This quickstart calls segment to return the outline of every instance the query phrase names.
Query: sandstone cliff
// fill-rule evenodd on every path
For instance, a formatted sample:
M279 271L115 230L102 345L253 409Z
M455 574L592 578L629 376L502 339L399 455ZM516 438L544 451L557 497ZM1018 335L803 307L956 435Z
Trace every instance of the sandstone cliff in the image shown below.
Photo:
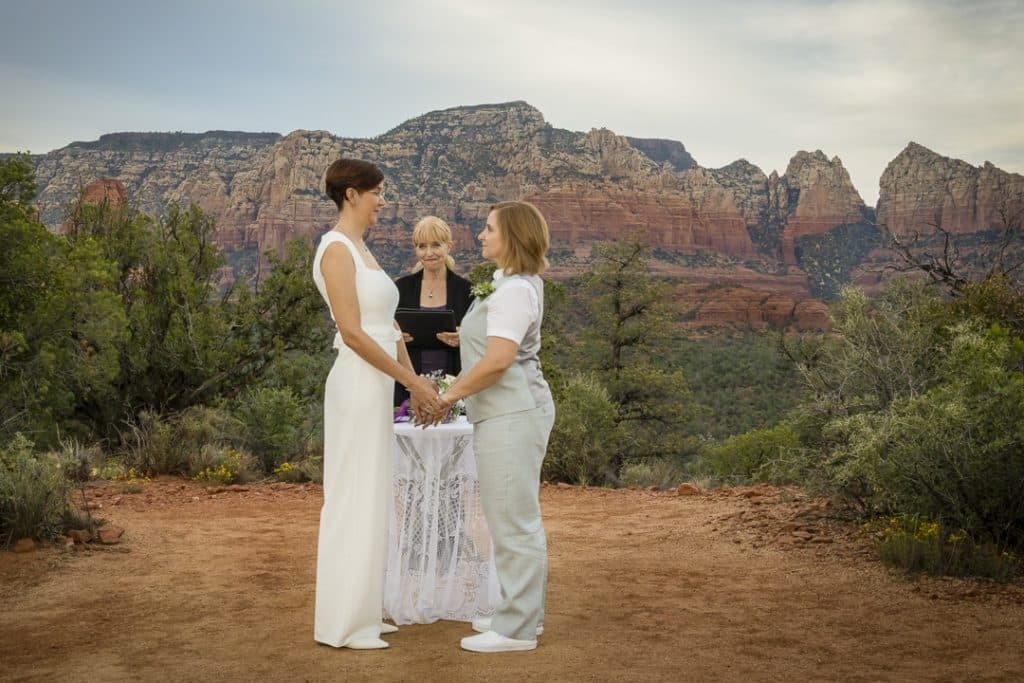
M933 232L935 225L950 233L969 233L1003 228L1004 217L1020 210L1024 203L1024 176L1005 172L986 162L982 167L975 167L963 161L942 156L912 141L886 168L880 179L880 191L877 214L879 224L887 226L896 236Z
M368 238L385 268L395 275L412 264L410 228L421 215L437 214L453 225L457 259L467 265L479 259L474 237L493 202L520 197L536 203L550 220L554 275L569 275L587 268L591 244L636 233L652 248L654 270L669 277L711 285L729 281L747 292L704 310L702 319L723 321L741 298L762 312L737 314L744 320L780 320L779 311L815 297L831 298L844 283L864 278L858 266L885 258L872 209L865 207L840 160L817 151L796 153L783 175L766 173L743 159L718 169L701 168L679 142L625 137L603 128L578 133L552 127L538 110L521 101L431 111L372 139L341 138L325 131L295 131L285 136L217 131L201 134L122 133L102 136L97 142L77 143L36 158L42 220L57 227L67 205L83 187L96 178L114 178L125 186L130 203L157 214L169 204L194 202L218 220L218 240L232 264L248 264L259 274L260 254L295 236L313 238L336 221L336 208L323 194L323 172L334 159L344 155L373 159L385 171L388 206ZM999 197L1021 188L1021 177L987 166L980 169L941 157L912 143L885 171L878 211L880 220L906 232L923 206L951 229L967 231L987 229ZM812 304L807 321L819 314ZM782 305L770 295L788 297Z

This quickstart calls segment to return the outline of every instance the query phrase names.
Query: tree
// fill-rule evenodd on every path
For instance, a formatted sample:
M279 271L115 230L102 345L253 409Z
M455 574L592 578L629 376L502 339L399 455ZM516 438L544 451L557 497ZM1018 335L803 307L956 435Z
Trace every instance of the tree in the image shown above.
M126 321L112 290L116 273L94 241L72 244L50 233L38 220L30 204L35 195L30 162L22 155L0 161L0 243L0 270L3 283L0 306L0 435L9 436L18 430L27 433L38 445L53 445L62 435L83 436L91 429L79 421L77 408L81 400L102 402L110 399L110 385L118 370L117 354L124 337Z
M273 269L255 293L244 283L219 284L225 263L213 240L216 225L194 205L185 211L174 206L158 221L129 208L101 206L78 211L68 237L74 244L96 240L102 243L119 276L116 288L128 320L129 340L122 347L116 400L82 405L107 434L118 429L121 422L133 422L144 409L156 413L177 412L189 406L232 397L259 381L276 360L289 351L320 351L328 345L329 332L319 299L307 271L313 254L307 241L290 242L283 257L267 253Z
M143 412L166 414L230 398L255 385L288 353L324 352L332 332L308 272L313 250L305 240L287 244L285 255L267 254L274 268L255 293L245 282L223 285L224 262L213 241L215 224L197 208L172 208L158 220L129 207L77 202L69 211L65 234L55 235L40 223L31 205L35 186L28 157L16 156L0 161L0 370L0 438L24 431L40 448L54 445L61 436L118 441L126 425L136 424Z
M590 318L579 333L580 342L577 366L593 373L603 382L616 409L613 417L617 442L610 465L616 473L626 461L680 456L691 447L684 429L695 408L684 374L665 360L665 349L674 339L672 298L669 284L651 279L646 270L646 249L637 239L598 246L595 266L582 282L581 292Z

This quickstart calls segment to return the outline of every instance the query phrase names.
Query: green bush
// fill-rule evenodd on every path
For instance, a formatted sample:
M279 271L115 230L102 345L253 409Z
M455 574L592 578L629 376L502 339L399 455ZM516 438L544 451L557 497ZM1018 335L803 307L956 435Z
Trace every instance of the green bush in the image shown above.
M688 469L681 464L667 458L658 458L646 461L625 463L621 469L618 478L620 484L624 486L635 486L643 488L654 486L664 489L670 488L692 479Z
M185 410L171 422L176 433L176 441L187 459L206 445L224 445L239 444L244 441L244 426L241 421L225 409L206 406L194 406Z
M94 472L98 472L105 464L106 457L99 445L86 446L74 439L69 439L61 441L59 450L51 453L51 457L55 458L60 464L67 478L73 482L84 482L95 478Z
M877 518L865 524L862 530L874 536L880 557L887 564L912 572L922 572L935 575L968 576L979 576L1005 582L1017 576L1021 570L1021 559L1014 553L1000 549L992 543L974 543L963 529L952 532L926 517L907 515L899 515L887 518Z
M131 425L131 436L124 439L125 446L122 457L124 466L141 474L149 475L170 474L185 474L188 470L188 453L180 444L173 419L148 411L143 411L139 416L138 423Z
M258 457L264 472L270 474L280 463L305 452L306 440L301 428L306 416L304 406L290 388L269 388L262 387L249 390L243 395L235 412L244 427L244 440L246 447Z
M730 437L720 444L706 445L703 450L701 464L705 471L717 479L736 484L758 479L772 478L766 472L768 465L783 458L788 451L799 448L800 444L797 434L791 425L785 422L769 428L756 430Z
M812 395L793 422L801 447L787 449L763 469L771 477L793 478L818 491L838 494L860 507L865 515L906 515L928 517L946 528L960 529L980 547L990 544L1001 550L1024 549L1024 341L1010 328L979 316L979 310L1013 311L1013 292L978 290L979 301L942 301L925 287L896 283L877 301L868 301L861 293L846 291L834 310L836 342L823 345L801 366Z
M285 461L274 469L273 473L280 481L285 482L297 483L305 480L306 478L302 469L298 464Z
M229 446L214 444L207 444L191 453L189 460L189 474L192 479L206 483L216 483L225 484L254 481L259 478L260 463L251 453Z
M132 425L131 436L123 439L124 446L121 457L123 467L145 475L176 474L195 475L194 461L202 458L202 450L208 446L216 448L239 447L245 442L245 425L224 409L205 406L193 406L176 415L160 415L146 411L140 414L138 424Z
M543 466L542 477L546 480L591 485L602 485L614 481L615 475L611 468L611 460L618 441L614 419L616 411L607 391L593 376L576 374L568 378L563 385L555 387L556 416Z
M36 190L32 160L26 154L0 158L0 292L0 442L21 431L42 448L55 448L69 436L87 443L102 441L116 449L127 445L147 471L178 470L184 464L167 450L158 453L159 434L144 434L154 445L145 454L138 430L147 430L142 414L175 415L195 405L215 405L250 387L289 383L301 398L312 399L327 372L304 372L305 367L316 366L333 333L308 272L313 246L305 239L290 241L281 254L265 253L270 267L254 292L244 277L222 287L224 260L213 239L215 222L194 206L187 209L172 206L161 216L149 216L129 206L91 205L77 201L68 206L66 229L56 235L40 222L33 204Z
M310 456L300 461L298 464L300 470L306 480L317 483L323 483L323 456Z
M22 538L31 538L39 540L53 539L63 531L65 515L69 505L71 486L56 458L36 455L33 451L33 444L19 433L7 444L0 449L0 547Z
M967 531L973 537L1024 548L1024 374L1011 369L1024 355L1024 341L1010 337L1001 327L984 330L964 322L951 329L953 339L940 367L944 381L921 396L894 401L887 410L835 420L828 426L836 444L829 461L843 487L860 491L869 509L883 513L904 512L922 514Z

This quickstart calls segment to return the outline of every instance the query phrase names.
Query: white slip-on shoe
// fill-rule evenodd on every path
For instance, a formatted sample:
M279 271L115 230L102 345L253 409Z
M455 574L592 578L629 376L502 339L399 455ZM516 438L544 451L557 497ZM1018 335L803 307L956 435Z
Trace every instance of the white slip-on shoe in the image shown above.
M381 639L377 638L360 638L349 641L344 647L351 649L358 650L383 649L388 648L389 644Z
M472 620L472 629L479 633L484 633L491 630L492 618L490 617L482 617L480 618L476 618ZM544 628L542 624L536 627L536 635L539 636L543 634Z
M519 640L506 637L493 631L488 631L481 634L461 639L461 647L466 650L483 653L492 653L535 650L537 646L537 640Z
M395 633L399 630L397 626L384 622L382 622L381 625L380 632L382 635Z

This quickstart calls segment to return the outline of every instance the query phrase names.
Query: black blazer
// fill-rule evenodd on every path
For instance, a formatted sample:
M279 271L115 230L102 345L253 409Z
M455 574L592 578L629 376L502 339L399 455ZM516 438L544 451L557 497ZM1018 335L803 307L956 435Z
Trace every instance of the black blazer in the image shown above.
M447 268L445 306L454 312L457 326L460 325L473 299L471 292L471 282ZM398 278L396 282L400 297L398 307L403 308L419 308L422 290L423 270ZM458 348L449 348L446 372L456 376L461 370L460 352ZM417 374L422 373L421 356L421 349L409 345L408 350L412 364ZM396 382L394 396L394 406L400 404L410 396L404 387Z

